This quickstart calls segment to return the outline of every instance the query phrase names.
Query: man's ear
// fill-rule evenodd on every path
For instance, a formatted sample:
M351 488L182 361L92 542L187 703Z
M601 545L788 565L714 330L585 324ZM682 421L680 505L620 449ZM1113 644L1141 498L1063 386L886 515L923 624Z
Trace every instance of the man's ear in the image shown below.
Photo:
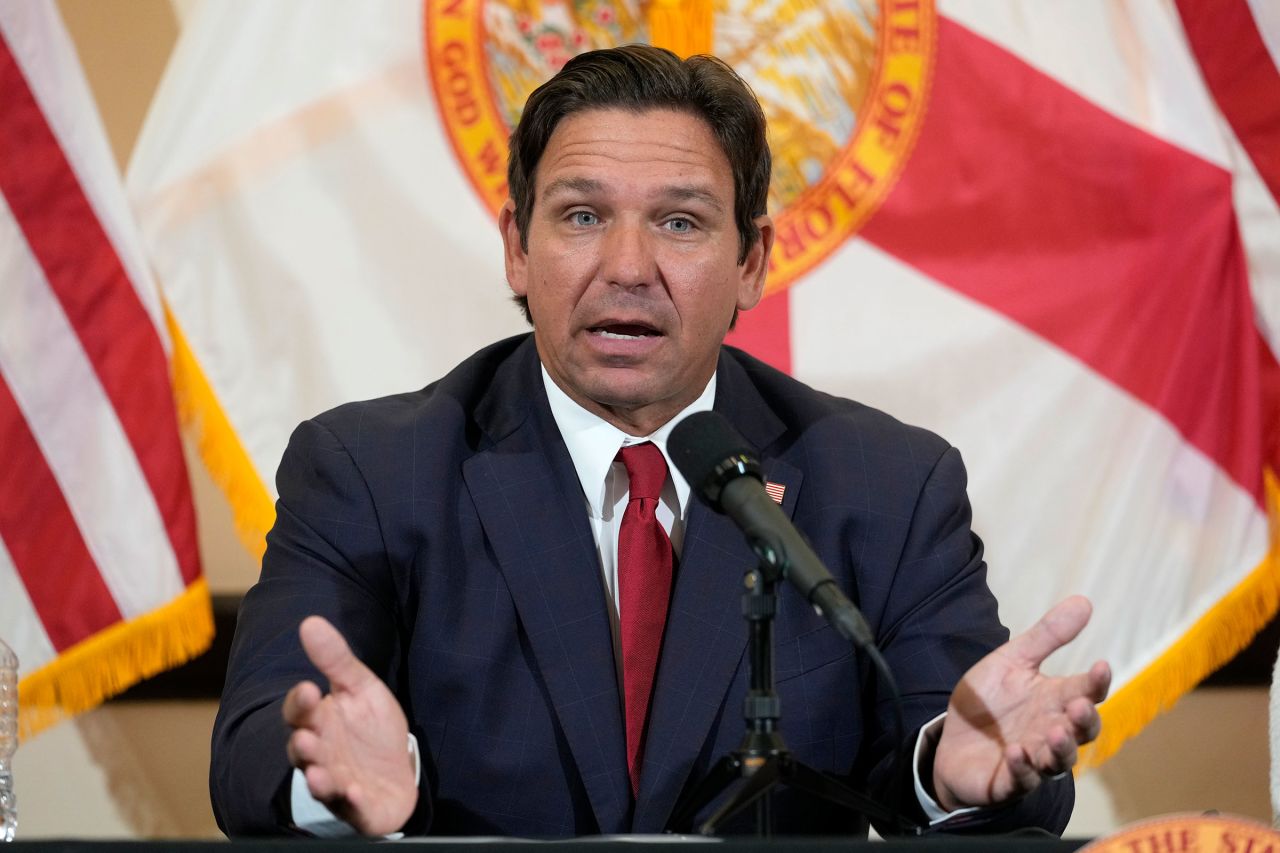
M509 197L499 212L499 225L504 247L504 260L506 276L510 289L518 296L527 296L527 254L522 244L520 232L516 222L514 201Z
M753 308L763 297L770 255L774 239L774 228L770 216L762 215L755 218L754 222L759 230L759 237L750 248L745 259L739 267L740 278L737 308L744 311Z

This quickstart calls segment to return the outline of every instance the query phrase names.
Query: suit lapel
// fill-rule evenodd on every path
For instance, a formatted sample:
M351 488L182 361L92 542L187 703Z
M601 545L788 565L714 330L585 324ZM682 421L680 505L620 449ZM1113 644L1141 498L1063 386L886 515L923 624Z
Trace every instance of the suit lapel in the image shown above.
M747 635L740 609L743 576L757 561L732 521L710 509L693 496L689 513L646 736L644 765L633 827L636 832L661 832L725 702L726 693L743 661ZM785 462L768 456L767 450L782 434L785 426L765 403L741 366L722 351L717 378L716 410L724 414L761 453L766 479L784 487L783 510L792 515L802 480L802 472ZM730 722L739 718L738 710L730 707L724 714Z
M631 797L626 765L625 740L609 622L597 555L576 472L548 408L531 339L495 376L493 388L477 409L476 420L494 445L465 461L462 474L503 572L526 635L602 833L626 830Z

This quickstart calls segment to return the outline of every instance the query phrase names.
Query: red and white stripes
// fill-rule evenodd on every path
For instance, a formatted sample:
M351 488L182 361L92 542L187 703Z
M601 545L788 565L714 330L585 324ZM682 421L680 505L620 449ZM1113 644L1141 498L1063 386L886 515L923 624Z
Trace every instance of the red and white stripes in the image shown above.
M194 514L178 430L158 300L141 255L106 139L71 46L51 2L3 5L0 15L0 458L0 632L12 637L21 660L25 699L55 697L67 688L40 678L40 671L62 653L119 629L186 594L200 578ZM136 680L136 672L160 668L136 657L108 680L118 684ZM113 651L106 647L90 666L111 669Z

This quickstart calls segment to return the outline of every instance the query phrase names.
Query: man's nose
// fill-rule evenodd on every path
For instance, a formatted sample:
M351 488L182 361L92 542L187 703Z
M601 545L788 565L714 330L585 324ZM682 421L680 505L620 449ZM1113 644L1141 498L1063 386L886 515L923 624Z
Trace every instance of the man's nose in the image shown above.
M629 288L652 284L656 278L656 265L653 242L653 238L645 224L619 220L612 223L608 229L602 250L601 267L602 277L607 283Z

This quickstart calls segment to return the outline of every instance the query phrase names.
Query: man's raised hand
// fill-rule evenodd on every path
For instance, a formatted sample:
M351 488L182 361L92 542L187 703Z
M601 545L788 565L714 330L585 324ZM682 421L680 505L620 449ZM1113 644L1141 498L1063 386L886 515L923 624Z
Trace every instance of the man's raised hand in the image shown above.
M949 811L962 807L997 805L1031 792L1045 779L1070 770L1076 762L1077 747L1095 739L1102 725L1096 707L1107 695L1111 676L1109 665L1099 660L1085 673L1053 678L1038 671L1041 663L1052 653L1073 640L1087 624L1092 609L1087 599L1076 595L1057 604L1032 627L984 657L963 676L953 692L935 755L932 780L938 804Z
M313 615L302 622L299 630L302 647L310 660L330 682L330 693L324 696L317 685L307 680L296 685L285 697L282 716L293 731L286 748L291 763L304 773L311 795L364 835L383 835L400 830L416 806L418 791L412 757L407 750L407 723L403 710L387 686L354 656L342 635L325 619Z

